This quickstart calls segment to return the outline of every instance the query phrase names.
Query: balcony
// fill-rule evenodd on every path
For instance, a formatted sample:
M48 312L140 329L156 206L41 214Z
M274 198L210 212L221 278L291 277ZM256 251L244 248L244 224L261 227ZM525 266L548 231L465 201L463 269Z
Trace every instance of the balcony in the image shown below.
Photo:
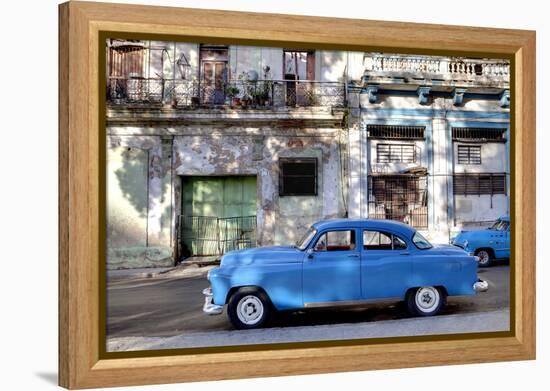
M227 106L235 108L261 108L265 109L283 107L344 107L346 93L344 83L297 80L258 80L254 81L244 80L232 80L207 84L196 81L178 79L128 78L110 77L107 81L107 100L110 105L169 105L175 108L223 107Z
M390 55L375 53L365 54L364 61L365 68L364 75L364 82L370 84L396 84L427 85L449 87L463 87L494 88L498 89L509 88L510 70L510 63L506 60L456 58L452 57L419 56Z

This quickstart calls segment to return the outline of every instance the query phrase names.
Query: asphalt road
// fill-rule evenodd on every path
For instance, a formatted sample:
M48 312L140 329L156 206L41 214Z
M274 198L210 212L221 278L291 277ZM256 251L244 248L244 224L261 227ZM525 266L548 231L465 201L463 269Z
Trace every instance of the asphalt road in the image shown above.
M218 316L208 316L202 313L203 300L202 289L208 286L208 281L203 277L180 277L170 278L153 278L127 279L109 282L107 288L107 337L111 338L144 336L149 337L167 337L190 333L233 330L225 312ZM371 305L359 308L354 308L292 312L279 314L273 322L272 327L292 327L382 321L409 318L402 303L381 305ZM501 265L479 270L479 276L489 282L488 292L466 297L449 298L447 306L443 312L444 315L481 313L509 309L509 265Z

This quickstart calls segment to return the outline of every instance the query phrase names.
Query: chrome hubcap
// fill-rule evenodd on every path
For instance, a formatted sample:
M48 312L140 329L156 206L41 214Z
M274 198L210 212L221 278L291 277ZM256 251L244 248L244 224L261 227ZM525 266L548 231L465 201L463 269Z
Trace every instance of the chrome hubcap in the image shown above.
M258 297L252 295L249 295L242 297L237 306L237 316L241 322L248 325L252 325L258 323L261 319L263 315L264 309L263 303L261 301Z
M481 251L479 251L477 255L480 259L479 263L480 262L482 264L486 264L489 260L489 253L483 250Z
M440 297L439 293L437 289L432 287L423 287L418 289L415 296L415 301L418 308L423 312L430 312L434 310L439 305Z

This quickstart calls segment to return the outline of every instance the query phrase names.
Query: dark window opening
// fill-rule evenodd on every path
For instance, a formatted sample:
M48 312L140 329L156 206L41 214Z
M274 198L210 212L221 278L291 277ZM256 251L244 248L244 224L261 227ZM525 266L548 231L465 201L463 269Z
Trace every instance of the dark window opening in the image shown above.
M458 145L458 154L457 158L458 164L464 164L477 165L481 164L481 146L477 145Z
M452 137L454 141L484 141L505 142L506 140L505 136L506 128L491 128L469 127L452 127Z
M317 158L283 158L279 160L279 196L304 196L317 195Z
M424 139L425 127L423 126L409 126L387 125L367 125L368 137L374 138L389 139Z
M427 176L421 176L409 174L395 174L393 175L375 175L369 176L368 183L368 214L370 218L385 219L400 221L417 228L427 228L428 224L427 198Z
M502 173L479 173L473 174L467 173L469 174L454 174L454 195L483 195L506 194L506 174Z
M414 163L416 160L415 146L412 144L377 144L377 163Z

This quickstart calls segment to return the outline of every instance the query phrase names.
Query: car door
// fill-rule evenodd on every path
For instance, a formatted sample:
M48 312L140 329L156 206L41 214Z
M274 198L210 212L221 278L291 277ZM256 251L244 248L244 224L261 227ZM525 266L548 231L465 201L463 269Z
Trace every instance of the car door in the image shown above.
M320 233L305 257L303 265L303 296L304 306L309 307L328 305L339 302L352 301L361 299L360 284L360 253L356 244L357 233L355 229L332 229Z
M411 259L413 250L404 238L395 233L373 229L364 229L361 234L362 239L361 252L361 288L362 298L365 300L385 298L402 298L405 292L412 274L412 263Z
M503 222L498 226L497 230L493 233L495 245L495 258L509 258L510 254L510 243L509 226L509 222L505 221L501 221Z

